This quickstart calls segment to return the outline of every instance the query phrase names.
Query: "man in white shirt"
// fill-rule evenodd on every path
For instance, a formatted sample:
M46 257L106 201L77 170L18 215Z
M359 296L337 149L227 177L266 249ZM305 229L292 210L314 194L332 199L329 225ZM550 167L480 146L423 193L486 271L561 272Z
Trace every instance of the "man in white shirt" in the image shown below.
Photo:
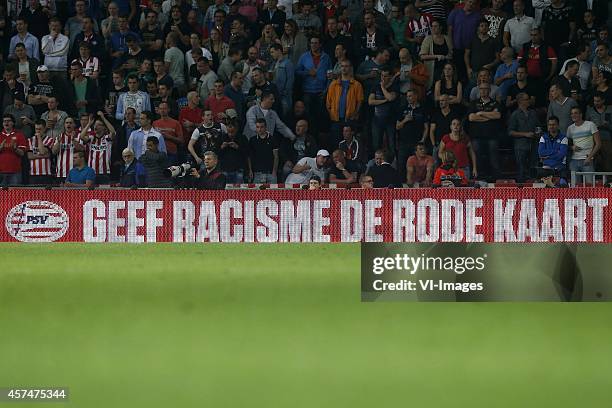
M601 146L600 134L598 128L593 122L583 120L582 110L578 107L571 108L571 118L574 123L567 128L567 138L572 142L570 148L571 152L570 171L587 172L591 172L595 171L594 164L594 158ZM582 177L578 176L576 180L581 184Z
M579 63L579 67L577 77L579 80L581 87L583 91L587 90L589 82L589 78L591 74L591 65L588 61L591 53L591 49L589 44L581 45L582 49L578 49L576 57L566 60L563 65L560 71L559 75L564 75L566 70L567 64L572 61L576 61Z
M515 0L513 3L513 9L515 16L507 21L504 27L504 35L503 40L505 46L510 46L518 53L524 44L530 41L531 37L530 36L531 30L535 24L535 20L531 17L524 14L524 0Z
M323 149L318 151L316 157L313 158L309 157L305 157L299 160L293 168L292 173L288 174L285 184L306 184L313 175L319 176L321 180L325 181L327 174L327 168L326 163L329 156L329 152Z
M45 56L44 63L48 68L52 79L57 78L61 80L67 80L67 69L69 46L69 38L61 33L62 27L60 20L57 18L52 18L49 22L49 28L50 34L46 35L42 38L42 51Z

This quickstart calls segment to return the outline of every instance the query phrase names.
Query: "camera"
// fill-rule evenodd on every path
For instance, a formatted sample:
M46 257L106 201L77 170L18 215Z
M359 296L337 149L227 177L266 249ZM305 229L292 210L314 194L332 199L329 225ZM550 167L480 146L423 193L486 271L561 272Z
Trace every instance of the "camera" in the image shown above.
M192 162L187 162L176 166L172 166L164 170L163 173L166 177L171 178L181 178L189 175L190 171L194 166Z

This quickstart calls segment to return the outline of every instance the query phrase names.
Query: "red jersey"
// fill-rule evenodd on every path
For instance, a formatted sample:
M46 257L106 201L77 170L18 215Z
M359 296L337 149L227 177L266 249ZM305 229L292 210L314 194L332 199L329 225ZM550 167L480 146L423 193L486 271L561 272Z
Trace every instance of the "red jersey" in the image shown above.
M13 149L10 145L14 142L16 143L16 147L26 152L28 144L22 132L18 130L14 130L7 134L4 128L0 134L0 145L4 144L0 151L0 173L19 173L21 170L21 157Z
M539 46L536 47L532 45L529 49L527 58L525 62L527 67L528 76L534 78L539 78L545 75L545 74L541 72L540 57L540 53ZM551 61L558 59L552 47L547 47L546 54L548 59ZM524 53L522 48L519 52L518 59L520 60L525 58Z
M184 141L183 133L183 129L179 121L175 120L171 118L166 119L168 120L159 119L153 122L153 125L164 137L166 148L168 154L177 154L177 144L170 140L165 137L168 136L176 137Z
M224 113L228 109L235 109L235 103L228 97L224 95L221 99L217 99L213 94L206 99L204 106L205 106L205 110L209 109L212 111L213 115L215 121L221 122L221 118L218 117L219 113Z
M431 27L433 20L432 14L426 13L422 13L420 18L411 20L407 23L405 33L406 38L425 37L431 34Z
M189 106L185 106L187 107L182 108L179 114L179 122L182 127L185 120L194 123L194 129L198 127L202 122L202 110L198 106L194 109L189 108ZM185 128L183 127L183 132L185 135L186 131Z
M448 169L441 166L436 170L434 177L433 184L436 185L441 185L443 181L450 181L454 184L467 185L467 179L463 170L459 169L451 168Z
M64 132L59 137L60 149L57 155L56 177L65 178L67 177L70 170L74 166L73 161L73 155L75 151L75 146L78 144L82 144L78 137L78 133L74 132L74 138Z
M450 135L447 134L442 137L442 142L444 143L445 149L453 152L456 158L457 162L457 166L461 168L466 167L470 165L469 156L469 151L468 147L470 140L465 136L461 140L457 141L451 139Z
M30 160L30 176L53 176L51 169L51 156L44 158L35 158ZM34 155L38 155L40 152L36 135L28 140L28 150L32 152ZM54 143L54 138L47 136L42 139L43 143L50 151Z
M112 139L110 135L106 135L100 138L91 137L87 145L88 159L88 166L92 168L97 175L106 175L110 174L111 168L111 161Z

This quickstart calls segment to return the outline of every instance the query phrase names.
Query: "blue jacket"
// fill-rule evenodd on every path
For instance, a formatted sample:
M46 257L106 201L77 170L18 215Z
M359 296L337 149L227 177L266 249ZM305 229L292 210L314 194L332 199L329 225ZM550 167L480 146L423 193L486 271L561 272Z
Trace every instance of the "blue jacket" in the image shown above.
M306 93L321 93L325 91L327 86L327 71L332 69L331 59L325 52L321 52L320 62L316 72L315 78L309 75L309 70L315 67L311 52L307 50L300 58L296 67L296 74L304 78L303 81L303 91Z
M566 168L566 163L568 151L568 139L565 134L561 133L554 139L551 139L549 133L544 133L540 139L538 149L538 154L540 158L546 157L542 160L544 166L550 167L556 169Z

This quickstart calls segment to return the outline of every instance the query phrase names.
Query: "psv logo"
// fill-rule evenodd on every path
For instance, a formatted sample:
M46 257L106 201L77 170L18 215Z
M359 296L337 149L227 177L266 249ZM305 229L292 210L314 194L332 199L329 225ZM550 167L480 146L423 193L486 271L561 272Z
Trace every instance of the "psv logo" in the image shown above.
M5 220L5 225L8 232L15 239L22 242L52 242L61 238L66 232L69 226L69 217L62 207L54 203L46 201L27 201L14 206L8 213Z

